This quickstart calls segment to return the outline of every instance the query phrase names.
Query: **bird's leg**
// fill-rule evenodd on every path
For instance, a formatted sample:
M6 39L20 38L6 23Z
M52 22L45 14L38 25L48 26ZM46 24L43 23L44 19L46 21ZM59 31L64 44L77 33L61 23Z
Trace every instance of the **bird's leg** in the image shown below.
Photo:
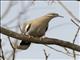
M42 38L48 38L46 36L42 36L41 38L40 36L40 40L41 42Z
M40 37L40 42L42 39L42 37Z
M29 40L32 36L30 35L28 35Z
M29 40L32 36L28 34L27 35L25 34L25 36L28 36Z

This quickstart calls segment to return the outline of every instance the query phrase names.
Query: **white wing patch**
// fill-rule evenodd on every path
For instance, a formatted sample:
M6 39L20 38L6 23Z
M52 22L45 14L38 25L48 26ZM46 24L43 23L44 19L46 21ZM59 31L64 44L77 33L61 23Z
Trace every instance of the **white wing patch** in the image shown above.
M25 27L25 32L27 32L30 25L31 24L27 24Z

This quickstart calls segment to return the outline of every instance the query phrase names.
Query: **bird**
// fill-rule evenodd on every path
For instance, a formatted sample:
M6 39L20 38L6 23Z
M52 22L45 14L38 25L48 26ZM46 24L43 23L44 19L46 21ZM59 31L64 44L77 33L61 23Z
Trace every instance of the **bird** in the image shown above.
M22 32L24 35L29 35L35 37L40 37L44 36L47 30L48 30L49 22L51 20L56 17L64 17L62 16L61 16L57 13L48 13L44 15L36 18L23 23ZM32 42L23 41L21 41L20 45L16 48L23 50L24 50L28 49L31 43Z

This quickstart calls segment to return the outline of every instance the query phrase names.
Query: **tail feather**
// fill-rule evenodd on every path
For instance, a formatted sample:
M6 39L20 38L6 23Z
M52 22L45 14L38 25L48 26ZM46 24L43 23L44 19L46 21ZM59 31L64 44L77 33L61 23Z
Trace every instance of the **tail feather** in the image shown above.
M20 45L16 48L24 50L26 49L30 46L31 42L29 42L21 41Z

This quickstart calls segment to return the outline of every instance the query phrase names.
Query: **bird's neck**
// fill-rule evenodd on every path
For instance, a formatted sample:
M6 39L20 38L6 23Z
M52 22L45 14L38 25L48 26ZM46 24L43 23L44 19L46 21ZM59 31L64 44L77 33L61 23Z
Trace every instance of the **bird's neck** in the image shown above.
M55 17L51 16L43 16L42 22L47 23L49 23L49 21L53 20L51 19Z

